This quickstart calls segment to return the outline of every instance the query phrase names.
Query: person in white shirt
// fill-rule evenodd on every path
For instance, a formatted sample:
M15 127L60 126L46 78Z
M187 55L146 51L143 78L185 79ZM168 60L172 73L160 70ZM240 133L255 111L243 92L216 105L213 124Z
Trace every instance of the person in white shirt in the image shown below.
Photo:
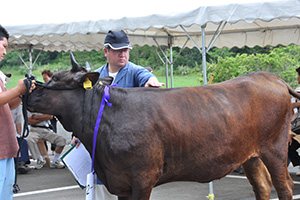
M49 120L50 120L54 117L52 115L37 113L32 113L28 112L28 124L31 125L28 137L26 139L28 143L28 148L34 160L38 160L37 161L36 169L41 169L46 163L45 159L42 157L39 151L38 146L37 144L38 140L43 139L52 143L56 145L54 156L52 161L50 164L50 168L56 168L61 169L65 167L59 160L60 155L62 152L66 143L66 139L62 136L57 134L52 131Z

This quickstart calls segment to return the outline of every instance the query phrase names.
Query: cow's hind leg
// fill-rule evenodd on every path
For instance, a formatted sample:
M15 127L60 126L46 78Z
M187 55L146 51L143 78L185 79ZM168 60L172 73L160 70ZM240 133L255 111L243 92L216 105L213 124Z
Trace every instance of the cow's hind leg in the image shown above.
M271 195L272 183L270 175L268 171L263 163L260 158L256 157L255 157L248 160L242 165L245 173L250 183L251 184L257 200L269 200Z
M285 149L285 146L280 146L281 148L275 146L270 147L262 152L261 157L262 160L266 166L271 176L273 184L280 200L290 200L293 198L292 195L294 186L293 181L291 178L287 169L287 165L286 161L287 157L287 146Z

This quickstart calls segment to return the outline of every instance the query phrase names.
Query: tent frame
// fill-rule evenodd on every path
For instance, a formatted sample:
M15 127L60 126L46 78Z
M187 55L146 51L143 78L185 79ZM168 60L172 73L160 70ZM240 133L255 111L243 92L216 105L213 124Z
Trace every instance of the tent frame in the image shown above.
M168 65L170 65L171 86L172 89L174 87L173 76L173 66L176 60L181 53L183 49L186 45L189 40L191 40L202 55L203 76L203 82L205 86L207 83L207 70L206 59L206 55L214 44L224 28L227 23L226 21L222 21L219 25L212 38L207 48L206 49L205 31L206 25L201 26L202 50L199 46L193 39L192 37L186 30L182 25L180 25L181 29L186 33L187 39L186 41L181 48L180 52L178 54L173 61L172 42L173 38L174 37L168 34L168 47L170 50L170 57L169 59L167 55L168 54L163 51L154 36L153 39L157 46L159 48L163 55L166 61L163 60L163 59L155 48L153 48L156 53L160 59L166 66L166 88L168 88Z
M20 59L29 71L29 75L32 76L32 71L33 67L38 59L40 55L43 50L44 49L41 49L34 61L32 64L33 54L33 45L30 45L28 50L29 54L29 67L18 52L16 50L16 53Z

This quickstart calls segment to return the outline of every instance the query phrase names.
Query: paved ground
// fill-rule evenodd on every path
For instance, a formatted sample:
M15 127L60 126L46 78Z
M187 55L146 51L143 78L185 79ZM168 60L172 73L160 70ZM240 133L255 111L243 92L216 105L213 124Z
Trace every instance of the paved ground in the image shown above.
M54 199L59 200L65 200L69 199L76 200L81 200L85 199L84 191L77 186L72 176L67 169L47 169L45 168L41 170L35 170L28 174L19 176L18 181L21 191L13 197L16 200L50 200ZM190 182L175 182L162 185L155 188L154 189L151 196L151 200L194 200L205 199L209 191L209 184L202 184ZM213 182L215 200L222 200L251 200L255 199L250 185L244 176L236 174L232 174L220 180L218 180ZM294 199L300 199L300 178L293 175L295 182ZM272 191L272 200L277 198L276 193Z

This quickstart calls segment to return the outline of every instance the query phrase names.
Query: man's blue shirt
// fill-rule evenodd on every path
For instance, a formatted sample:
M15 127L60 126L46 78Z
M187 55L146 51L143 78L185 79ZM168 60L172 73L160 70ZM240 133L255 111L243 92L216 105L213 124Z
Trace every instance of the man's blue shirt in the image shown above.
M118 87L125 88L140 87L144 87L145 83L152 77L155 77L155 75L151 74L148 70L131 62L128 62L124 67L119 70L113 83L118 85L116 86ZM107 64L94 71L100 73L100 78L104 77L109 76L108 65L109 64Z

